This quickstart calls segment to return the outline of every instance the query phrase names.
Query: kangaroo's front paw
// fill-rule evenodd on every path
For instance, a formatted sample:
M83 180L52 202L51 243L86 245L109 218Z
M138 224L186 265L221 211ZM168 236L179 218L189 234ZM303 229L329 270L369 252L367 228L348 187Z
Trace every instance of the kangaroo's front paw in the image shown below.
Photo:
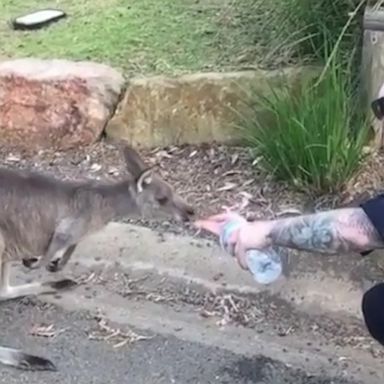
M57 272L62 270L66 265L70 259L72 252L73 247L71 250L66 252L62 255L54 257L50 260L46 267L46 269L50 272Z
M53 259L47 264L46 268L49 272L53 272L54 273L60 271L62 268L59 257L58 259Z
M37 269L39 266L39 264L41 257L31 257L29 258L24 258L22 259L22 263L24 266L25 267L29 269Z

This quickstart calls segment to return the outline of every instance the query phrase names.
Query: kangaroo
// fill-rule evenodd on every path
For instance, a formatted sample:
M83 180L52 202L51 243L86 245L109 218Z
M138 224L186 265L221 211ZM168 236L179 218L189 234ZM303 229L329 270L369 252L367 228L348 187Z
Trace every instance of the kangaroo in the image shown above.
M152 218L172 217L182 222L189 221L194 212L193 208L173 191L171 186L144 163L138 153L131 148L124 146L122 150L129 175L123 181L104 183L93 181L76 182L60 180L37 173L18 170L0 169L0 300L13 299L28 295L52 294L75 286L76 282L70 279L64 279L56 281L35 282L11 287L9 282L10 276L9 263L21 260L26 267L33 268L44 267L51 272L58 272L67 264L77 245L84 237L101 229L112 221L127 217L142 216ZM49 360L0 346L0 362L20 368L51 370L55 369L54 364Z

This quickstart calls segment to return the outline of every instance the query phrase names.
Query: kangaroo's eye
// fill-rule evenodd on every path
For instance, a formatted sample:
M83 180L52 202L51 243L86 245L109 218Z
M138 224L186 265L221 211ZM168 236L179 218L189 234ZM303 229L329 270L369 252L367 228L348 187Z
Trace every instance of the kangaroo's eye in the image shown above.
M160 205L164 205L168 202L168 198L165 196L158 198L157 200Z

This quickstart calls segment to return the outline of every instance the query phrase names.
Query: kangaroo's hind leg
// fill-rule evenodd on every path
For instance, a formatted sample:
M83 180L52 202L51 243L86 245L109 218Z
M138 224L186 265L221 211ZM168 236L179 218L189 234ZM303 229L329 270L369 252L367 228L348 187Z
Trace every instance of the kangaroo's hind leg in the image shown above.
M65 279L54 281L39 281L26 284L12 286L10 283L10 262L4 259L5 242L1 233L0 236L0 301L9 300L31 295L49 294L53 294L65 289L71 288L77 285L76 281L69 279Z

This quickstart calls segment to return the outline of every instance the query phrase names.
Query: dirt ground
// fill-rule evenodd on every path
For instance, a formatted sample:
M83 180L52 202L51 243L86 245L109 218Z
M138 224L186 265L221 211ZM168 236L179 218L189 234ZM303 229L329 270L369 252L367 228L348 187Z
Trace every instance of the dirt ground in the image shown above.
M195 206L198 215L206 215L222 211L226 207L231 207L248 216L270 218L285 214L301 212L310 212L355 203L369 196L382 191L384 183L384 172L381 165L384 160L384 154L372 154L367 162L361 166L361 170L339 195L315 197L294 190L284 183L276 182L271 175L264 172L252 155L249 148L213 144L211 145L186 145L179 147L159 148L151 150L139 150L145 161L152 166L169 182L173 185L177 192ZM118 148L115 144L103 140L93 145L64 152L58 152L47 150L36 153L16 152L9 152L9 149L0 147L0 163L7 167L30 169L47 173L57 177L81 180L85 179L108 180L117 180L123 178L126 173L124 161ZM156 225L146 221L145 225ZM168 222L162 225L173 226Z
M76 291L76 297L87 302L94 302L103 309L103 297L112 303L112 298L116 298L116 311L123 309L129 312L129 305L153 305L164 310L172 318L171 314L195 314L201 322L215 321L214 334L220 333L222 328L232 324L257 334L290 340L290 338L304 340L307 348L313 350L335 346L335 359L329 361L330 366L343 365L342 356L338 356L337 348L350 348L363 351L378 362L383 356L381 348L370 338L361 322L326 316L309 316L296 310L287 303L262 293L252 297L236 295L232 293L213 294L190 285L186 286L154 276L134 276L118 269L88 270L77 267L76 278L84 277L87 283ZM310 211L335 204L336 198L331 196L320 199L311 199L276 182L261 170L258 163L252 164L252 157L247 149L217 145L205 146L184 146L140 152L148 164L156 166L162 176L172 183L178 192L196 206L199 215L214 213L226 206L235 206L244 214L270 217L296 209ZM22 307L18 304L2 307L10 313L9 319L18 318L14 326L11 320L4 325L5 340L12 344L17 340L20 345L36 345L37 339L23 331L36 324L54 324L56 329L67 329L64 333L55 337L50 347L62 365L62 382L72 382L76 380L86 383L89 372L95 372L103 377L105 369L98 371L94 362L109 359L116 368L116 382L127 375L126 362L132 365L130 373L133 383L146 379L152 383L173 382L145 376L149 373L170 377L175 374L183 382L212 382L227 383L228 378L218 375L216 381L209 374L211 368L205 357L210 355L215 366L230 365L231 357L218 350L211 352L199 345L189 345L185 341L173 340L157 335L155 341L137 343L139 350L133 351L124 348L124 354L119 354L122 360L114 361L114 355L105 344L94 344L86 332L97 325L94 318L84 321L75 319L76 314L63 314L54 308L47 313L54 318L49 321L35 314L36 306ZM86 179L115 180L125 176L124 162L116 146L102 141L92 146L62 153L44 151L34 154L10 152L4 149L0 151L0 162L7 167L26 168L42 171L58 177L73 179ZM380 156L374 156L350 186L350 192L344 196L344 200L359 193L362 184L370 191L377 191L380 184ZM273 368L282 383L333 383L333 379L312 379L309 374L282 372ZM182 361L181 366L190 367L189 356L193 349L200 358L195 365L184 373L171 371L177 355ZM182 233L185 229L170 222L162 223L141 221L137 223L157 229ZM156 347L159 351L166 346L170 346L164 353L151 354L152 368L145 368L140 364L143 354L150 354ZM19 382L19 376L30 383L30 376L4 370L2 377ZM258 383L261 376L251 368L252 378L242 378L244 383ZM35 375L31 382L50 382L50 377ZM266 383L277 384L276 379L266 379ZM14 309L23 315L15 318ZM146 319L151 319L152 313L144 314ZM199 372L198 380L191 379ZM52 338L43 335L41 340ZM42 333L51 329L40 329Z
M102 321L96 316L85 311L67 311L55 306L28 301L2 304L2 320L0 328L3 343L20 347L47 357L54 361L57 368L57 372L36 372L22 371L2 366L0 372L0 380L5 383L50 384L54 383L69 384L103 384L107 383L156 384L182 383L187 384L226 384L235 382L241 384L359 384L355 381L344 379L341 368L339 377L332 377L326 372L316 375L289 366L261 355L248 356L204 343L184 340L176 335L161 334L150 330L137 330L126 324L116 324Z

